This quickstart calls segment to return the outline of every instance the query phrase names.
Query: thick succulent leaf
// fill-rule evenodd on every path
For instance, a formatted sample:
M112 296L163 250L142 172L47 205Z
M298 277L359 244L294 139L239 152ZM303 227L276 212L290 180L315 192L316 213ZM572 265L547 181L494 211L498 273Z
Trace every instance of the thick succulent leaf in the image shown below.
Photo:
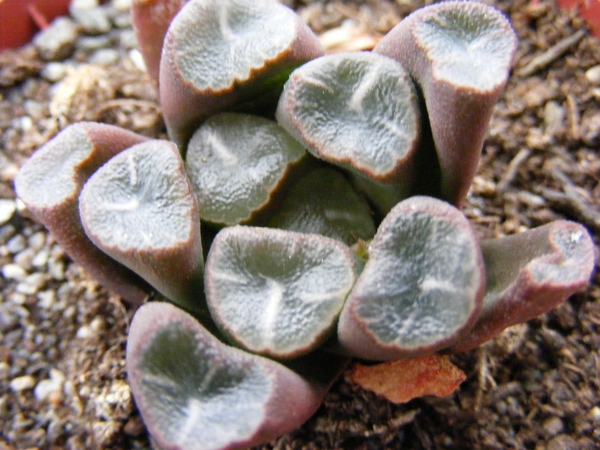
M133 0L131 8L131 12L132 20L136 35L139 49L143 57L148 74L157 87L158 86L159 78L160 61L164 38L170 24L174 17L179 11L189 0Z
M273 0L190 0L174 19L167 33L161 61L160 94L163 113L170 137L183 150L194 131L207 116L281 87L293 69L303 63L323 54L323 50L317 38L293 11Z
M410 184L416 146L419 138L420 117L416 92L407 73L396 61L372 53L344 53L321 57L304 65L293 72L286 84L277 109L276 117L280 124L310 150L315 156L382 182Z
M467 219L455 208L441 200L416 196L399 203L382 222L369 248L369 259L349 296L339 319L338 338L341 350L358 357L374 360L387 360L417 356L443 348L454 341L473 324L480 310L485 282L482 255L476 236Z
M516 36L509 23L501 12L484 3L463 1L449 1L419 9L402 21L380 41L373 51L398 60L403 64L422 89L442 172L442 197L460 206L467 193L477 167L484 139L493 108L506 82L516 46Z
M101 249L116 260L138 273L166 297L189 309L198 310L203 304L202 282L203 278L203 264L199 214L196 200L184 169L184 165L176 146L168 141L152 140L134 146L114 157L97 171L84 186L80 198L80 214L85 231L92 241Z
M46 226L69 255L100 283L125 299L135 304L141 303L152 290L145 281L98 249L87 237L81 225L78 206L80 192L85 182L101 165L126 148L147 140L147 138L114 126L95 123L81 122L68 127L37 151L20 170L15 180L15 187L17 195L34 215Z
M202 219L215 224L233 225L249 220L253 214L267 205L271 197L287 174L291 166L307 154L304 148L276 123L259 117L232 113L223 113L212 117L197 130L190 141L186 161L188 173L199 203L200 213Z
M352 174L352 180L357 189L367 198L377 212L383 217L397 204L410 196L410 187L402 183L392 184L381 183L371 178L358 174Z
M142 306L134 317L128 338L126 359L129 382L137 405L148 430L163 450L192 450L245 449L273 439L298 427L314 413L320 404L329 386L343 366L337 359L330 360L332 369L325 375L311 377L310 381L276 362L225 345L212 336L192 317L170 304L154 302Z
M453 352L466 351L481 344L508 327L531 319L544 313L557 306L574 293L588 284L595 264L594 245L586 229L579 224L560 220L517 235L484 241L481 243L487 274L487 282L482 311L475 325L459 342L449 349Z
M330 335L347 296L354 283L357 269L350 249L339 241L321 236L274 229L237 226L223 229L214 241L207 259L205 284L208 304L215 322L232 341L253 352L280 358L294 357L312 350Z
M319 234L340 240L348 245L352 245L360 239L369 240L375 235L375 227L371 216L364 202L343 175L330 168L318 168L299 180L291 187L278 212L271 222L272 227L306 233Z

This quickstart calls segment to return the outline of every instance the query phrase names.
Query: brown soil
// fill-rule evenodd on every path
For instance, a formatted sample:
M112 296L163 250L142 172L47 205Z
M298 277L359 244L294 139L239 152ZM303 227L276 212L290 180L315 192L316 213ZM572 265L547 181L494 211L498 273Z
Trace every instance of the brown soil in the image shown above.
M597 270L591 286L548 314L509 330L481 348L452 358L469 377L450 397L417 399L403 405L394 405L366 391L354 388L343 378L337 382L314 417L300 429L261 448L292 449L395 449L481 448L600 449L600 277ZM12 449L37 448L147 448L151 445L130 396L124 369L124 347L131 310L85 275L23 209L19 209L8 223L0 227L0 265L27 263L44 250L49 256L33 293L18 280L0 277L0 448ZM598 246L600 233L600 81L586 78L587 69L600 65L600 41L588 36L576 14L558 11L552 1L494 1L509 15L520 39L513 75L492 121L481 164L465 209L483 237L511 234L561 218L573 219L587 226ZM38 75L44 64L30 47L0 55L0 198L14 198L12 183L16 170L33 151L69 123L85 119L117 124L148 135L165 136L159 108L149 80L126 58L111 68L87 66L54 89ZM302 15L318 33L340 26L344 19L352 18L365 26L359 30L338 29L346 46L356 49L375 41L411 9L423 3L409 0L390 3L383 1L299 5ZM34 388L53 374L61 387L44 398ZM13 251L21 239L25 249ZM569 44L563 53L557 51L561 44Z

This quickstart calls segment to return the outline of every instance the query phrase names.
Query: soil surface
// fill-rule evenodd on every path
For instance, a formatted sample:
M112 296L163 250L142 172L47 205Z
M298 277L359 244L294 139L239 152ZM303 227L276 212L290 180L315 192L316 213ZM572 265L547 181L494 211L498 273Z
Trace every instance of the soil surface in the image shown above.
M112 123L151 136L166 137L154 90L145 74L138 68L124 1L114 1L113 29L92 37L79 30L76 45L58 64L42 60L33 46L0 54L0 281L0 448L5 449L127 449L148 448L152 445L132 401L124 369L124 349L131 310L86 275L14 198L12 184L16 172L30 154L67 125L83 119ZM303 427L260 448L269 449L511 449L600 449L600 275L597 270L589 287L548 314L512 328L478 349L452 358L468 377L453 395L443 398L421 398L398 406L352 386L343 376L334 386L317 413ZM563 217L586 225L599 245L600 229L600 41L589 36L577 14L558 10L552 1L492 1L509 15L520 39L513 74L493 117L479 170L464 210L483 238L513 234ZM298 12L332 49L367 49L411 10L424 4L418 0L297 3ZM100 48L118 50L116 59L98 53Z

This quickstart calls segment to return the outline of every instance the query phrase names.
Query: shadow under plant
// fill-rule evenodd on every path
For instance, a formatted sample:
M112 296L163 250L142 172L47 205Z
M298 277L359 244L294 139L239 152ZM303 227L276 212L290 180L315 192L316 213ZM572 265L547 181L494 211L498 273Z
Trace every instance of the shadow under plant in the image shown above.
M301 425L315 410L350 356L376 360L409 358L440 351L455 352L473 348L507 327L548 311L587 283L594 265L593 245L587 231L576 223L560 221L511 237L480 241L460 209L473 178L492 109L505 84L516 43L510 25L499 12L481 3L451 2L424 8L404 19L372 52L325 55L317 39L292 11L274 2L221 1L171 1L173 22L163 16L165 34L147 32L158 12L151 3L134 2L134 16L150 74L154 73L171 142L148 139L117 127L92 123L73 124L33 155L16 177L17 194L79 264L109 288L137 306L155 294L161 300L139 306L128 337L127 368L133 395L150 432L162 448L244 448L269 440Z

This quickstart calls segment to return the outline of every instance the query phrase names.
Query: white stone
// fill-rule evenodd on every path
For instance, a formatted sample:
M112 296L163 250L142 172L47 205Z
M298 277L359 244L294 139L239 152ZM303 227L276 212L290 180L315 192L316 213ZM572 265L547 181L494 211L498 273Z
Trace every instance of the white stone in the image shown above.
M1 363L0 361L0 380L4 380L8 379L10 372L10 365L6 362L2 361Z
M4 278L8 279L19 280L23 280L27 276L27 272L20 266L16 264L6 264L2 269L2 274Z
M39 301L37 305L44 309L49 309L56 303L57 299L55 291L51 290L42 291L37 293L37 297Z
M68 66L66 64L58 62L50 62L45 65L40 74L43 78L52 83L57 82L63 79L67 74L69 70Z
M146 72L146 67L144 62L143 57L139 50L135 49L132 49L128 54L129 57L135 66L142 72Z
M112 0L112 7L119 11L125 12L130 10L132 6L132 0Z
M595 85L600 85L600 65L597 65L587 70L585 74L587 80L591 83Z
M83 339L91 338L92 337L97 335L97 333L88 326L84 325L78 329L76 334L76 338Z
M56 369L50 369L50 378L40 381L36 386L34 390L34 396L38 401L42 401L48 398L50 395L61 392L63 388L63 384L65 380L65 377L63 373Z
M0 225L3 225L9 221L13 216L16 211L16 201L9 199L0 199Z
M31 248L36 251L41 249L43 248L46 241L46 234L42 230L31 235L28 240L29 246Z
M10 389L14 392L20 392L25 390L30 389L35 385L35 381L34 377L30 375L25 376L17 377L12 380L9 384Z
M99 6L99 1L97 0L71 0L70 8L81 9L91 9Z
M10 253L15 254L19 253L27 248L27 242L25 238L21 235L16 235L16 236L12 238L7 242L6 247L8 249Z
M114 65L119 61L120 55L118 51L114 49L98 49L90 58L90 63L107 67Z
M47 263L49 259L49 251L47 248L43 248L45 249L40 250L34 257L31 262L34 267L40 268L44 267Z

